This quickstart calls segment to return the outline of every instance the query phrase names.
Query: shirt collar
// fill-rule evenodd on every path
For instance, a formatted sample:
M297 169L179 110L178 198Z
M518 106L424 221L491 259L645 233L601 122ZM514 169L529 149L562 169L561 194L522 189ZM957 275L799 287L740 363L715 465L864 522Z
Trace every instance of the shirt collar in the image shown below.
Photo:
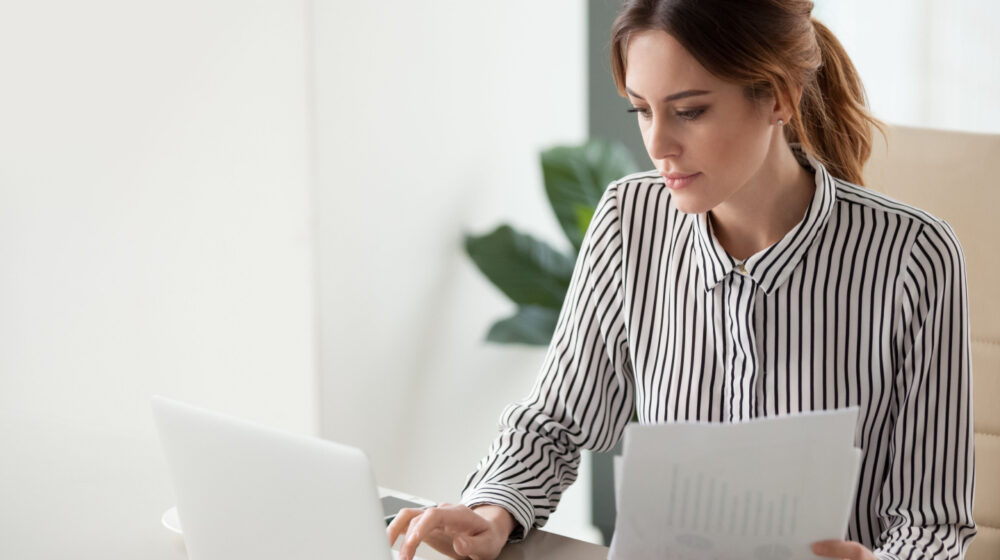
M769 296L788 279L827 222L835 203L835 184L825 167L813 156L802 150L800 143L791 143L792 150L799 162L809 165L815 173L815 191L803 219L777 243L747 258L742 264L746 274ZM714 237L707 212L696 215L696 243L706 291L710 291L738 266L738 261L730 256Z

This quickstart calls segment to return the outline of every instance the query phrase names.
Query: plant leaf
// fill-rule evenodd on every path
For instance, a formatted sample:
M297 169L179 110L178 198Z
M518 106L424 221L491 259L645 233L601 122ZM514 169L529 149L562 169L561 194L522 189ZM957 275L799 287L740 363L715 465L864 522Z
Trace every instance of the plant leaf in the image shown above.
M557 323L559 311L549 308L530 305L520 307L514 316L498 321L491 327L487 335L487 341L506 344L517 343L545 346L549 344Z
M536 305L557 310L561 308L572 276L575 260L529 235L519 233L505 223L488 234L478 236L465 234L465 250L485 276L513 301L520 305Z
M585 233L589 225L593 218L596 208L582 205L576 206L576 222L579 229Z
M589 221L581 227L579 207L595 208L609 183L636 171L637 167L629 151L622 142L592 139L581 145L575 146L557 146L541 152L541 162L546 192L559 223L575 250L579 251Z

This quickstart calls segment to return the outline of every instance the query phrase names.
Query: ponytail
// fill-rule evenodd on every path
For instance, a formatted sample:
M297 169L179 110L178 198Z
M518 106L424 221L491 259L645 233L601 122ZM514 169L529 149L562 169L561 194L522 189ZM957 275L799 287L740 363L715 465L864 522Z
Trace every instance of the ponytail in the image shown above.
M822 60L812 79L805 82L798 109L800 115L785 127L787 141L800 143L823 164L832 175L858 185L863 183L862 170L872 151L873 127L878 129L884 138L886 132L885 125L871 114L867 107L866 96L861 79L841 43L827 27L816 19L811 19Z

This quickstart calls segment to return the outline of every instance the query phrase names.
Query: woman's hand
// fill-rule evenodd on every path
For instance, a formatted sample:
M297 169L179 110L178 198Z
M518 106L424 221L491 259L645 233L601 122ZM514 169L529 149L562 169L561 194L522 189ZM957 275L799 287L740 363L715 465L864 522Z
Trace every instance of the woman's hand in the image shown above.
M510 513L500 506L482 505L471 509L463 505L442 504L436 507L421 509L402 509L386 529L391 547L399 536L406 534L399 554L399 560L411 560L420 542L425 542L436 550L452 558L470 558L474 560L494 560L500 553L516 523Z
M829 540L813 543L812 548L813 553L821 557L833 558L851 560L876 560L874 553L860 543L850 541L836 540Z

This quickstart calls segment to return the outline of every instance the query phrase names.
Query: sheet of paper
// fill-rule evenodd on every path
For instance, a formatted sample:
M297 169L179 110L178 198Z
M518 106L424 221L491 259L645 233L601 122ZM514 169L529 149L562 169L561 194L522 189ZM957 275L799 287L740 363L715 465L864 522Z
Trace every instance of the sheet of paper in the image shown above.
M852 507L861 455L853 444L859 409L855 408L766 419L736 424L679 423L628 427L617 487L617 522L609 559L620 560L656 558L722 560L734 559L777 560L814 559L809 546L814 541L844 537Z
M631 441L658 440L663 437L668 437L687 448L698 448L717 449L749 440L756 441L766 440L792 443L805 440L822 441L831 446L848 448L857 445L855 438L859 407L849 407L841 409L803 413L799 414L755 419L739 423L721 423L681 422L665 424L640 425L634 424L628 426L623 447L626 451ZM671 435L662 436L663 432Z

